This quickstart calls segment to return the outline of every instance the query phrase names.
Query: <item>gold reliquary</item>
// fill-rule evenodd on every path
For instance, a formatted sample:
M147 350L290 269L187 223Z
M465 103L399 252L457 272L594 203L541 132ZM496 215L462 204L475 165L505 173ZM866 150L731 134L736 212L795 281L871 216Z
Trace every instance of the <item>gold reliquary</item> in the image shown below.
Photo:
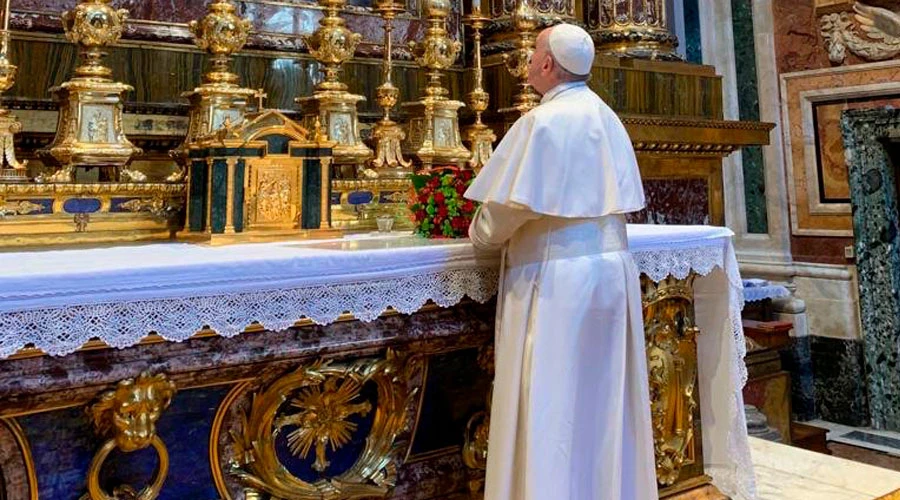
M256 114L247 115L243 121L235 125L227 123L217 131L190 145L189 154L187 228L190 232L214 243L261 240L292 236L324 237L338 234L331 227L330 199L331 193L331 168L334 144L319 126L310 131L277 111L267 110Z

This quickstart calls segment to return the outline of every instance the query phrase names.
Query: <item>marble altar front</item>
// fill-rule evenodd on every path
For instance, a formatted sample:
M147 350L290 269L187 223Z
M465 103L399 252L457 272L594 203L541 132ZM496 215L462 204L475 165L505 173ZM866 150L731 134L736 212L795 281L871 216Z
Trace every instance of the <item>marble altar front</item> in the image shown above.
M0 254L0 318L0 488L8 498L95 498L125 487L153 498L293 498L359 498L444 498L478 488L487 436L482 424L490 380L498 255L477 253L465 240L426 240L395 234L320 241L266 243L213 247L177 243ZM727 228L632 225L628 240L641 270L649 360L687 362L679 377L652 377L651 390L664 395L688 389L686 401L654 398L658 477L662 496L675 498L687 491L718 499L717 488L738 498L751 496L754 487L740 401L743 337L740 329L741 285ZM680 320L667 330L666 318Z

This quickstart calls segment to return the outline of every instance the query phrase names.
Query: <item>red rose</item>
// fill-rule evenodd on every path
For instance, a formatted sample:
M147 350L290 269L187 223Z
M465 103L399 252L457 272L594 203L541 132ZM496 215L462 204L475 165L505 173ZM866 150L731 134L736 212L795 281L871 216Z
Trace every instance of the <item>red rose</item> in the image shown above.
M416 221L423 221L426 217L427 213L423 210L419 210L415 213L415 217Z
M474 203L470 200L466 200L463 204L461 209L465 212L470 212L474 211Z
M446 218L448 214L448 211L446 206L440 206L438 209L437 215L442 219Z
M423 204L427 204L429 197L430 196L426 193L423 193L419 195L418 199L419 203Z
M457 184L456 187L456 192L461 196L464 194L467 188L464 184Z
M452 218L451 224L454 229L460 230L465 229L466 225L466 221L463 217L459 216Z
M442 192L439 192L435 193L434 198L436 203L441 204L445 202L445 197L443 193Z
M436 177L432 177L434 178L431 178L427 185L429 187L433 189L439 187L440 183L440 180Z

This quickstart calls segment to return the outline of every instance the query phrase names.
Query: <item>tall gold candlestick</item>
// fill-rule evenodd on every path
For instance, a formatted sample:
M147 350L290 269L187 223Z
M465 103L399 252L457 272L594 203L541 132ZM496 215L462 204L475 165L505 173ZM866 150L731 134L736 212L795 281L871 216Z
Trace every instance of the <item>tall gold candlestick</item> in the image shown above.
M451 39L445 27L451 11L451 2L447 0L426 0L424 5L427 19L426 34L420 42L410 42L410 47L420 68L426 71L429 80L423 98L419 101L402 105L411 117L409 127L409 139L404 146L404 153L414 157L422 167L429 168L434 165L456 165L461 166L471 157L471 153L462 145L458 121L458 109L464 106L462 102L448 99L449 91L441 85L442 73L448 69L456 59L461 47L461 42Z
M393 20L402 9L392 0L384 0L376 3L375 11L381 15L384 21L384 42L385 52L383 66L383 82L377 89L377 102L384 112L383 118L376 124L373 135L376 140L376 151L371 163L379 177L392 177L396 178L405 177L411 173L411 163L404 158L401 151L401 141L405 138L405 134L400 125L391 120L390 114L399 97L399 89L393 85L391 80L392 64L392 40Z
M509 54L504 54L503 59L510 73L518 78L520 91L514 96L512 107L501 110L501 112L520 116L536 106L540 100L539 96L528 82L528 66L535 49L538 15L534 8L530 5L528 0L519 0L513 16L513 23L518 35L516 43L516 49Z
M27 161L18 161L15 156L14 145L14 135L22 130L22 124L4 108L0 105L0 183L19 182L27 181L26 172ZM17 74L17 67L10 62L7 56L10 34L5 28L0 35L0 94L8 90L14 85ZM9 0L6 0L5 23L8 23Z
M11 0L6 0L4 10L4 20L3 29L6 33L9 29L10 13L10 6ZM5 50L5 44L4 47Z
M489 106L489 94L482 87L483 80L481 58L481 30L490 19L482 15L473 5L473 12L464 19L465 23L473 29L474 73L474 90L467 95L467 103L475 113L476 117L475 123L464 130L464 136L469 145L472 156L468 162L469 166L477 171L483 167L492 154L492 144L497 138L493 131L482 122L482 114Z

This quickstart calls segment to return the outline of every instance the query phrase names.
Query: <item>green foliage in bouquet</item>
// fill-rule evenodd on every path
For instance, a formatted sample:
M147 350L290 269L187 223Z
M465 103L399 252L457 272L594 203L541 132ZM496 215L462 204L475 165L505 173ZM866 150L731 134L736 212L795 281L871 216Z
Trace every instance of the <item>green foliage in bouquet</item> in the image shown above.
M435 168L423 173L411 176L414 191L411 195L410 206L415 233L428 238L458 238L467 236L468 227L477 208L476 203L462 197L474 178L474 171L452 167Z

